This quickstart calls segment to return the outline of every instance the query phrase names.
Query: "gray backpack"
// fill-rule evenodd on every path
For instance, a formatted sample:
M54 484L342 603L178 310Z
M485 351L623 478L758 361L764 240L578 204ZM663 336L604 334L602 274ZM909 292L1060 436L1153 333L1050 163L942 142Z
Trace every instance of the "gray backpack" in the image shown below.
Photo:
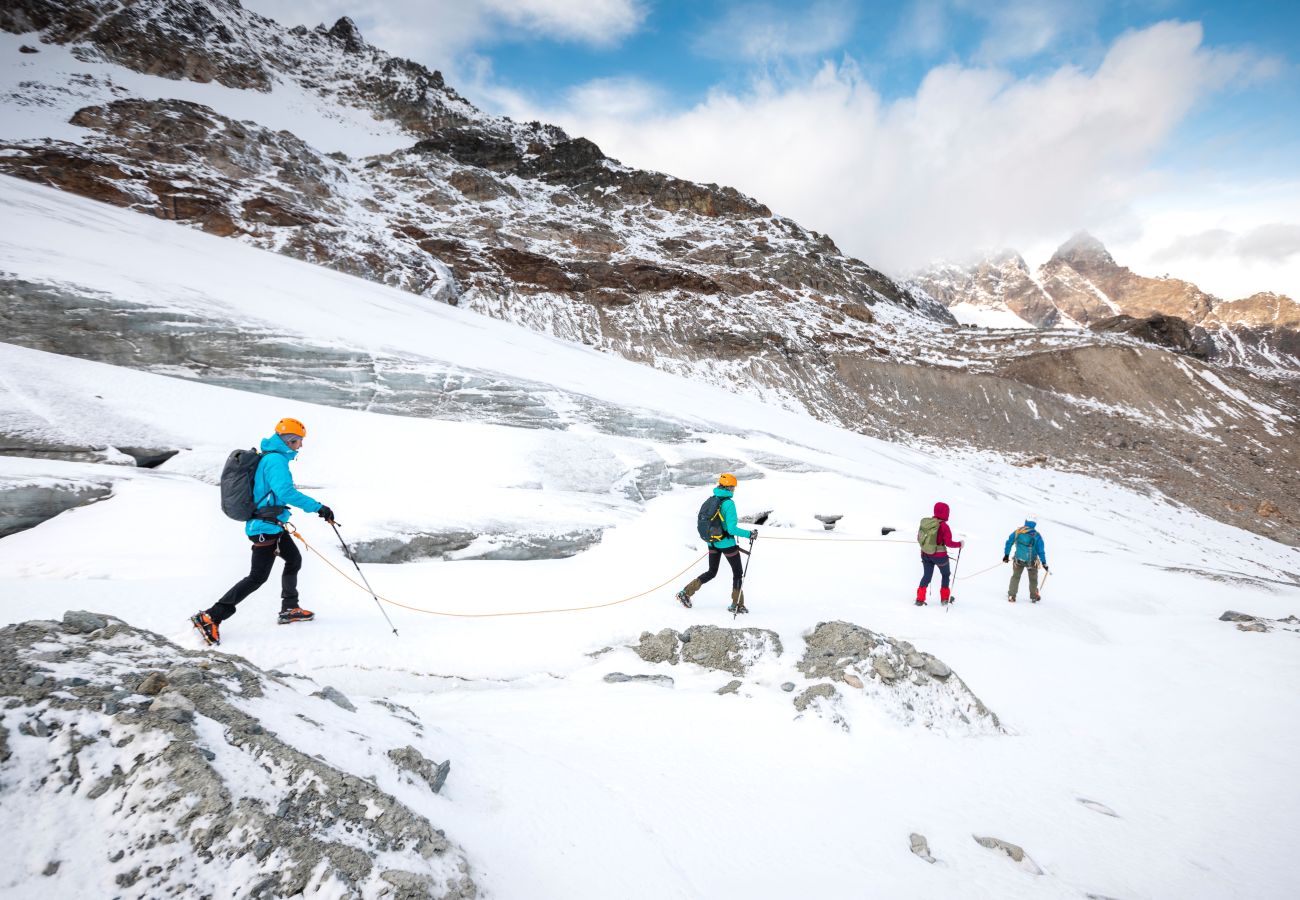
M284 510L285 506L267 506L259 509L253 495L255 474L263 456L256 448L233 450L225 462L220 479L221 509L230 518L241 521L256 519L275 520ZM272 496L269 492L263 499Z

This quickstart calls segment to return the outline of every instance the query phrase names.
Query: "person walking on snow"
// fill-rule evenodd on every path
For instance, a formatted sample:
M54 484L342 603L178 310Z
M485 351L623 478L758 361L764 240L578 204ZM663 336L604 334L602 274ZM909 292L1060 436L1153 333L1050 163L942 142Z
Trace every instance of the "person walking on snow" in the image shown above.
M933 510L934 516L921 519L917 537L920 546L923 575L917 590L915 605L926 606L927 591L937 567L941 576L940 598L943 605L949 604L951 596L948 549L961 549L962 543L954 539L948 525L949 507L945 502L937 502Z
M1040 563L1044 571L1049 571L1045 554L1045 546L1042 537L1036 530L1036 521L1027 518L1023 526L1013 531L1008 537L1004 547L1003 563L1012 562L1012 570L1008 590L1007 601L1015 603L1022 574L1027 568L1029 572L1029 585L1031 602L1037 602L1041 599L1038 589L1038 567ZM1014 546L1014 560L1012 557Z
M745 529L738 526L736 509L733 498L738 481L733 473L723 473L711 496L700 509L700 534L708 543L708 569L685 586L676 596L684 607L692 607L692 597L703 585L713 579L718 573L722 557L726 557L732 571L733 582L729 612L747 613L742 590L743 570L741 562L741 553L736 540L737 536L747 538L752 542L757 536L757 529Z
M261 441L262 455L252 482L257 514L245 523L245 532L252 545L251 569L248 575L233 586L211 607L194 615L191 620L209 645L219 644L219 625L234 615L238 604L264 584L269 578L277 553L286 563L282 575L280 625L312 620L315 614L300 607L297 583L302 557L290 534L283 526L291 518L287 506L295 506L308 513L315 512L330 523L334 521L333 510L296 489L288 465L297 456L306 435L306 428L298 419L284 418L275 425L275 433Z

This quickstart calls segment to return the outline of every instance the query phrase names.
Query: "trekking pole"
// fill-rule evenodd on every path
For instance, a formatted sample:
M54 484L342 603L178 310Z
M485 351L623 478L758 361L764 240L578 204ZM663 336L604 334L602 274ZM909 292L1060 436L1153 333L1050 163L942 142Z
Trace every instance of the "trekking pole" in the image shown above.
M335 522L331 519L329 522L347 557L353 564L366 587L372 596L395 636L399 635L382 604L367 580L352 552L342 537Z
M740 600L737 605L736 611L732 614L734 622L744 604L744 596L743 592L744 584L747 578L747 573L750 561L752 558L752 552L754 541L752 535L749 540L749 548L746 552L746 560L745 565L742 571Z
M963 552L959 551L953 567L952 582L955 589L957 578L957 572L962 554ZM949 602L945 607L945 613L951 608L952 604L956 599L955 595L950 595Z

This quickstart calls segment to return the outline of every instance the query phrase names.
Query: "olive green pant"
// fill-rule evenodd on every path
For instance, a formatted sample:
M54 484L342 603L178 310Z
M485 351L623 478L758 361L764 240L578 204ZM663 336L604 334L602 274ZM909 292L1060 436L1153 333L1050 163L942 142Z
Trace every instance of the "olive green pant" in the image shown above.
M1009 583L1008 596L1014 599L1017 595L1022 573L1028 568L1030 591L1030 599L1035 600L1039 599L1038 584L1038 566L1036 562L1032 564L1026 564L1017 559L1012 558L1012 572Z

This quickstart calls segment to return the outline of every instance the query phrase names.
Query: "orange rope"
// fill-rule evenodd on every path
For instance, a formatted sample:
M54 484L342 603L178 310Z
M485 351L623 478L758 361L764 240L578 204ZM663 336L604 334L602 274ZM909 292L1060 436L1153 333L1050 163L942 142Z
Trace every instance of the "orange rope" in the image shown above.
M638 599L661 589L687 573L692 568L706 558L704 553L678 572L656 585L641 592L619 599L603 603L565 608L477 613L463 613L434 610L409 605L375 594L376 598L384 603L410 611L437 616L464 618L487 618L524 616L584 611L611 607ZM814 541L832 543L852 543L869 542L911 544L916 542L906 539L884 538L837 538L765 535L762 541ZM287 530L311 552L342 577L360 590L368 592L364 585L334 563L309 543L305 537L295 528L286 524ZM987 568L955 580L967 580L991 571L1001 563L996 563Z
M645 596L664 587L679 578L704 559L706 555L701 555L680 571L655 586L636 594L616 600L592 605L562 608L534 610L476 613L462 613L434 610L413 606L389 599L377 594L378 599L389 605L415 612L446 617L475 618L510 617L593 610L619 605ZM366 591L366 587L317 550L295 529L291 529L290 533L304 544L307 549L323 561L338 574L362 591Z

